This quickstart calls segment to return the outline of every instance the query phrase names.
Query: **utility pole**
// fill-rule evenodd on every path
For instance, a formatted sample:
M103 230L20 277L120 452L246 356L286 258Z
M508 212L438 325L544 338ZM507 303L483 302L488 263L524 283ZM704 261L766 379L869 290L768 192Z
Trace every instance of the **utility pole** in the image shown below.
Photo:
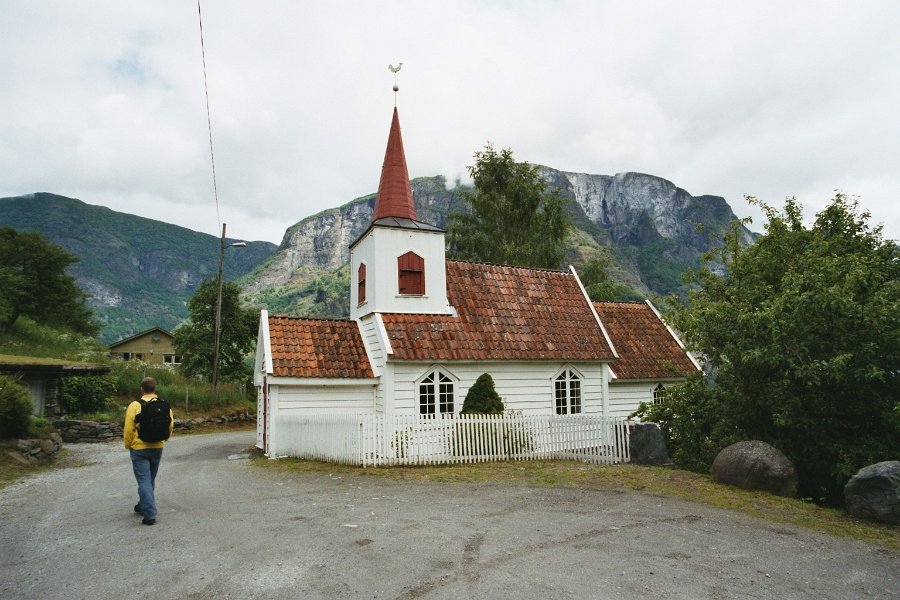
M218 366L220 349L221 333L221 311L223 288L224 254L226 247L245 247L246 243L241 241L232 243L226 246L225 242L226 224L223 222L220 242L219 263L216 283L217 285L215 319L214 324L213 372L212 375L212 383L214 400L218 400Z

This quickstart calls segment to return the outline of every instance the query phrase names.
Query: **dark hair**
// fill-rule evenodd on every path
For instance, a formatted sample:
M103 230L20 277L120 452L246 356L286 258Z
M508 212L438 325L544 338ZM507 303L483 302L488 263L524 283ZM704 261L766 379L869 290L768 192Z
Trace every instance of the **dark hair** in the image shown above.
M152 377L144 377L141 382L141 388L142 392L147 393L151 393L155 392L156 388L156 380Z

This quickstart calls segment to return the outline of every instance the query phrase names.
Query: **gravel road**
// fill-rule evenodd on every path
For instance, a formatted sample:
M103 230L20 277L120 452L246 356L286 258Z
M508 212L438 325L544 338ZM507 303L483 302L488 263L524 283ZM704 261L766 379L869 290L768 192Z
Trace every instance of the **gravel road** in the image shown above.
M0 490L0 598L210 598L323 599L338 598L443 599L457 598L726 599L897 599L900 595L900 553L691 503L637 493L518 486L411 483L357 475L289 474L253 466L244 456L255 439L253 431L176 437L167 445L157 482L158 524L146 527L131 510L137 496L128 456L120 444L68 445L69 457L89 464L42 473Z

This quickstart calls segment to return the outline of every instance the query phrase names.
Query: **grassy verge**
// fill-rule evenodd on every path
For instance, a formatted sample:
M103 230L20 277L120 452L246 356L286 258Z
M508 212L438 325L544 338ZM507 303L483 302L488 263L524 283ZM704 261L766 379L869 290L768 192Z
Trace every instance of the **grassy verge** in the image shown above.
M443 466L362 468L293 459L270 461L255 452L253 461L262 467L301 473L352 473L395 480L440 483L469 483L489 485L514 485L557 486L596 490L627 490L697 502L724 509L734 510L770 522L806 528L836 536L845 537L900 550L900 527L872 523L852 518L841 510L825 508L799 500L779 497L759 492L753 492L715 483L710 477L677 469L629 465L591 465L562 461L544 461L487 463Z

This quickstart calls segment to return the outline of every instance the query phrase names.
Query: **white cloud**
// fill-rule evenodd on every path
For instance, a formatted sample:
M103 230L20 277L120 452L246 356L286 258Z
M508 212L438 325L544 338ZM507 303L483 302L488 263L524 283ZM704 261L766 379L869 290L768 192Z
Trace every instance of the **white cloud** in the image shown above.
M897 198L900 187L900 43L893 29L900 7L891 1L850 4L833 2L675 3L643 2L285 2L251 3L219 0L202 4L220 215L234 236L279 242L285 229L304 217L376 190L393 100L388 64L403 61L398 98L411 176L466 177L465 167L486 141L513 149L517 158L566 170L596 173L640 171L666 177L692 193L723 195L739 215L756 214L741 199L750 193L776 205L793 194L814 213L839 189L857 195L890 237L900 238ZM7 92L0 97L0 196L49 191L215 234L219 229L213 191L196 5L180 3L36 3L6 1L0 29L0 77Z

